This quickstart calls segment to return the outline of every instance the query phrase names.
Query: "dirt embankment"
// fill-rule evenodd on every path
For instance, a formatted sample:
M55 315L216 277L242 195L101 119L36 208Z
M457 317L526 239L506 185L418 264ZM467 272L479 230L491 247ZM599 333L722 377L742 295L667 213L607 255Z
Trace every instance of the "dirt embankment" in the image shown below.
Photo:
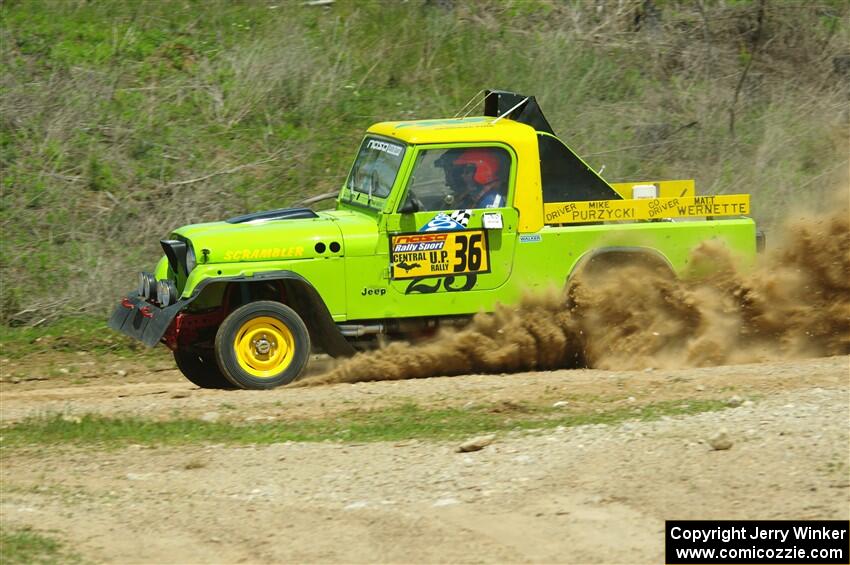
M634 266L619 270L618 276L578 282L567 295L556 291L526 298L517 306L498 308L493 315L477 315L469 326L459 331L446 331L425 344L394 343L379 351L358 355L325 375L305 380L301 385L415 378L476 373L494 373L588 367L614 370L708 366L850 353L850 222L846 208L830 216L808 217L788 224L786 241L778 241L753 271L743 274L735 271L726 252L709 242L698 249L692 259L691 269L713 273L684 280L672 280L663 273Z

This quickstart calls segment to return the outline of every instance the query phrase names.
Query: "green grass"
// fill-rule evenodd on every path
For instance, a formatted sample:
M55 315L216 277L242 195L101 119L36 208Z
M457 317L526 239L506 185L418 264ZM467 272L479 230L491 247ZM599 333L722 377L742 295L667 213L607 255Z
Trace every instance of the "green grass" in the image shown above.
M678 401L656 403L640 407L618 408L600 412L565 413L548 407L516 406L507 412L500 406L499 411L451 409L427 410L412 404L376 411L353 411L331 418L293 421L241 424L183 419L156 421L137 418L109 418L89 414L76 421L58 415L27 420L1 429L3 448L36 445L69 444L97 444L115 446L131 443L152 445L187 444L202 442L236 444L265 444L289 441L303 442L336 441L354 442L393 441L412 439L436 440L457 438L482 433L495 433L516 430L547 429L559 426L570 427L591 424L614 424L628 420L656 420L664 416L673 416L721 410L727 407L721 400L693 400L686 403Z
M80 563L79 557L64 550L61 542L25 527L24 529L4 530L0 532L0 560L4 565L70 563Z

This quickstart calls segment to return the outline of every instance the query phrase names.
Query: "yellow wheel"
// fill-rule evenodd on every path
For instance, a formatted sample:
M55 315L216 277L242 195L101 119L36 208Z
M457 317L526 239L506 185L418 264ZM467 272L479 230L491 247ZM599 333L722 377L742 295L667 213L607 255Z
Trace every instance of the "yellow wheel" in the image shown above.
M233 344L239 364L244 370L253 376L260 378L266 378L273 377L286 368L293 360L295 344L293 335L289 328L280 320L267 316L263 316L247 320L239 329Z
M260 301L242 306L229 315L221 325L216 336L216 357L220 368L229 381L243 389L267 389L289 383L301 373L306 365L310 351L309 333L304 323L294 310L278 302Z

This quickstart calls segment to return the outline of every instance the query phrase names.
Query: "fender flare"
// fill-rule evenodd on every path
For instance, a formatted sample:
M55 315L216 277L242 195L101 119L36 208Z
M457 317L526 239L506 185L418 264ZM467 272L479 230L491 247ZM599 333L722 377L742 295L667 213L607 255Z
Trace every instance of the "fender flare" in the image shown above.
M320 294L309 281L297 273L287 270L276 270L259 273L249 276L214 277L203 280L197 285L184 305L196 299L207 285L215 283L248 282L280 281L283 283L288 305L302 318L307 326L311 340L332 357L346 357L354 355L356 351L340 332Z
M630 258L650 258L655 264L662 265L669 271L672 276L676 277L676 272L672 265L665 255L655 249L646 247L612 246L593 249L585 253L576 261L567 278L567 284L579 273L589 265L593 261L602 257L612 257L618 255Z

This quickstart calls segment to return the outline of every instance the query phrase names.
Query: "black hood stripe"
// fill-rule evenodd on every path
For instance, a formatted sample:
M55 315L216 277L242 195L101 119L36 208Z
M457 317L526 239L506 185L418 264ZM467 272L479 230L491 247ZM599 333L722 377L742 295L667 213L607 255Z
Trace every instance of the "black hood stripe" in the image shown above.
M317 218L318 216L315 212L307 208L286 208L269 211L265 211L252 213L233 217L226 220L227 223L235 224L244 223L256 220L273 220L296 219L302 219Z

